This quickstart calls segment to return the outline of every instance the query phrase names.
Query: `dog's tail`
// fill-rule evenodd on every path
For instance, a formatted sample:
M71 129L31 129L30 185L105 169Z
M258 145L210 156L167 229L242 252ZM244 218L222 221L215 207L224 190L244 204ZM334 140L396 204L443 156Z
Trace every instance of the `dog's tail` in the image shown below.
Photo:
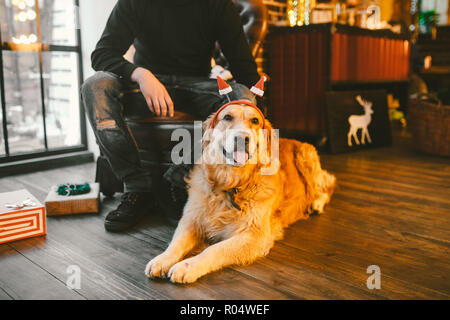
M315 147L307 143L297 142L294 149L295 155L295 164L299 175L302 179L306 188L306 192L307 202L309 205L307 210L311 213L313 211L318 211L318 214L322 212L324 207L330 200L336 185L336 177L325 170L321 166L319 157Z

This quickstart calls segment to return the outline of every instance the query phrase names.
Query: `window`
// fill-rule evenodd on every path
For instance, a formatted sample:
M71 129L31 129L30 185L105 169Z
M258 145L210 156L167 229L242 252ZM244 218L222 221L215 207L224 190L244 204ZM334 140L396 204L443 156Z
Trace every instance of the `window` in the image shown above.
M80 31L78 27L78 0L1 0L0 5L1 44L0 49L0 98L1 102L0 125L0 163L41 156L86 150L86 134L84 117L80 107L79 90L82 77L81 64Z
M421 11L425 12L432 11L433 11L438 14L438 19L437 24L440 25L446 25L448 22L448 17L449 1L437 0L422 0L421 5Z

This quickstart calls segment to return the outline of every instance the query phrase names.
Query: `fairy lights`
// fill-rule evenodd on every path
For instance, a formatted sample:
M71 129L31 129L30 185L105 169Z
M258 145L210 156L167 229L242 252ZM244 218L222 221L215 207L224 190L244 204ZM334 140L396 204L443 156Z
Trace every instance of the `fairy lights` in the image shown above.
M21 11L14 16L14 18L16 21L23 22L28 21L26 20L32 21L36 19L36 13L34 10L30 9L26 11Z
M313 8L316 4L316 0L287 0L287 16L290 27L297 26L310 25L310 15Z
M18 44L29 44L36 43L37 41L37 36L33 33L29 35L28 36L23 34L18 37L12 37L13 43Z
M12 5L17 7L22 10L26 8L26 7L30 7L34 6L35 2L34 0L12 0Z
M20 11L14 15L14 20L20 22L34 21L37 16L36 11L32 8L35 4L35 0L12 0L11 2L13 6L17 7ZM24 34L12 38L13 43L18 44L29 44L36 43L38 39L36 34L32 33L28 35Z
M291 27L296 25L297 23L297 13L298 1L296 0L288 0L287 5L287 12L289 24Z

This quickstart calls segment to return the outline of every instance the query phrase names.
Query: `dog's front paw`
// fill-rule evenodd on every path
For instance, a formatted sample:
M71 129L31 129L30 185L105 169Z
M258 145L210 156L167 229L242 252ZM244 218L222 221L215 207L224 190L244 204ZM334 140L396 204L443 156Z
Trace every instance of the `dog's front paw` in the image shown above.
M168 274L171 282L178 283L190 283L195 282L198 278L202 276L201 272L197 264L193 258L190 258L177 263L171 267Z
M160 277L165 277L170 268L178 261L172 257L167 255L163 253L152 259L147 265L145 270L145 274L149 277L151 278Z
M316 213L321 214L324 212L325 205L328 203L329 199L329 198L328 194L324 193L322 193L313 201L312 206L312 211Z

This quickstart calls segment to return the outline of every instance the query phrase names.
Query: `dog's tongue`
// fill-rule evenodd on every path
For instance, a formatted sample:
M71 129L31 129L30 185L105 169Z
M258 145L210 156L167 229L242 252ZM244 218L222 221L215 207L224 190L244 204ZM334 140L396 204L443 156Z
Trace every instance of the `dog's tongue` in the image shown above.
M234 151L233 156L234 160L238 163L240 164L244 164L248 159L248 153L244 151Z

